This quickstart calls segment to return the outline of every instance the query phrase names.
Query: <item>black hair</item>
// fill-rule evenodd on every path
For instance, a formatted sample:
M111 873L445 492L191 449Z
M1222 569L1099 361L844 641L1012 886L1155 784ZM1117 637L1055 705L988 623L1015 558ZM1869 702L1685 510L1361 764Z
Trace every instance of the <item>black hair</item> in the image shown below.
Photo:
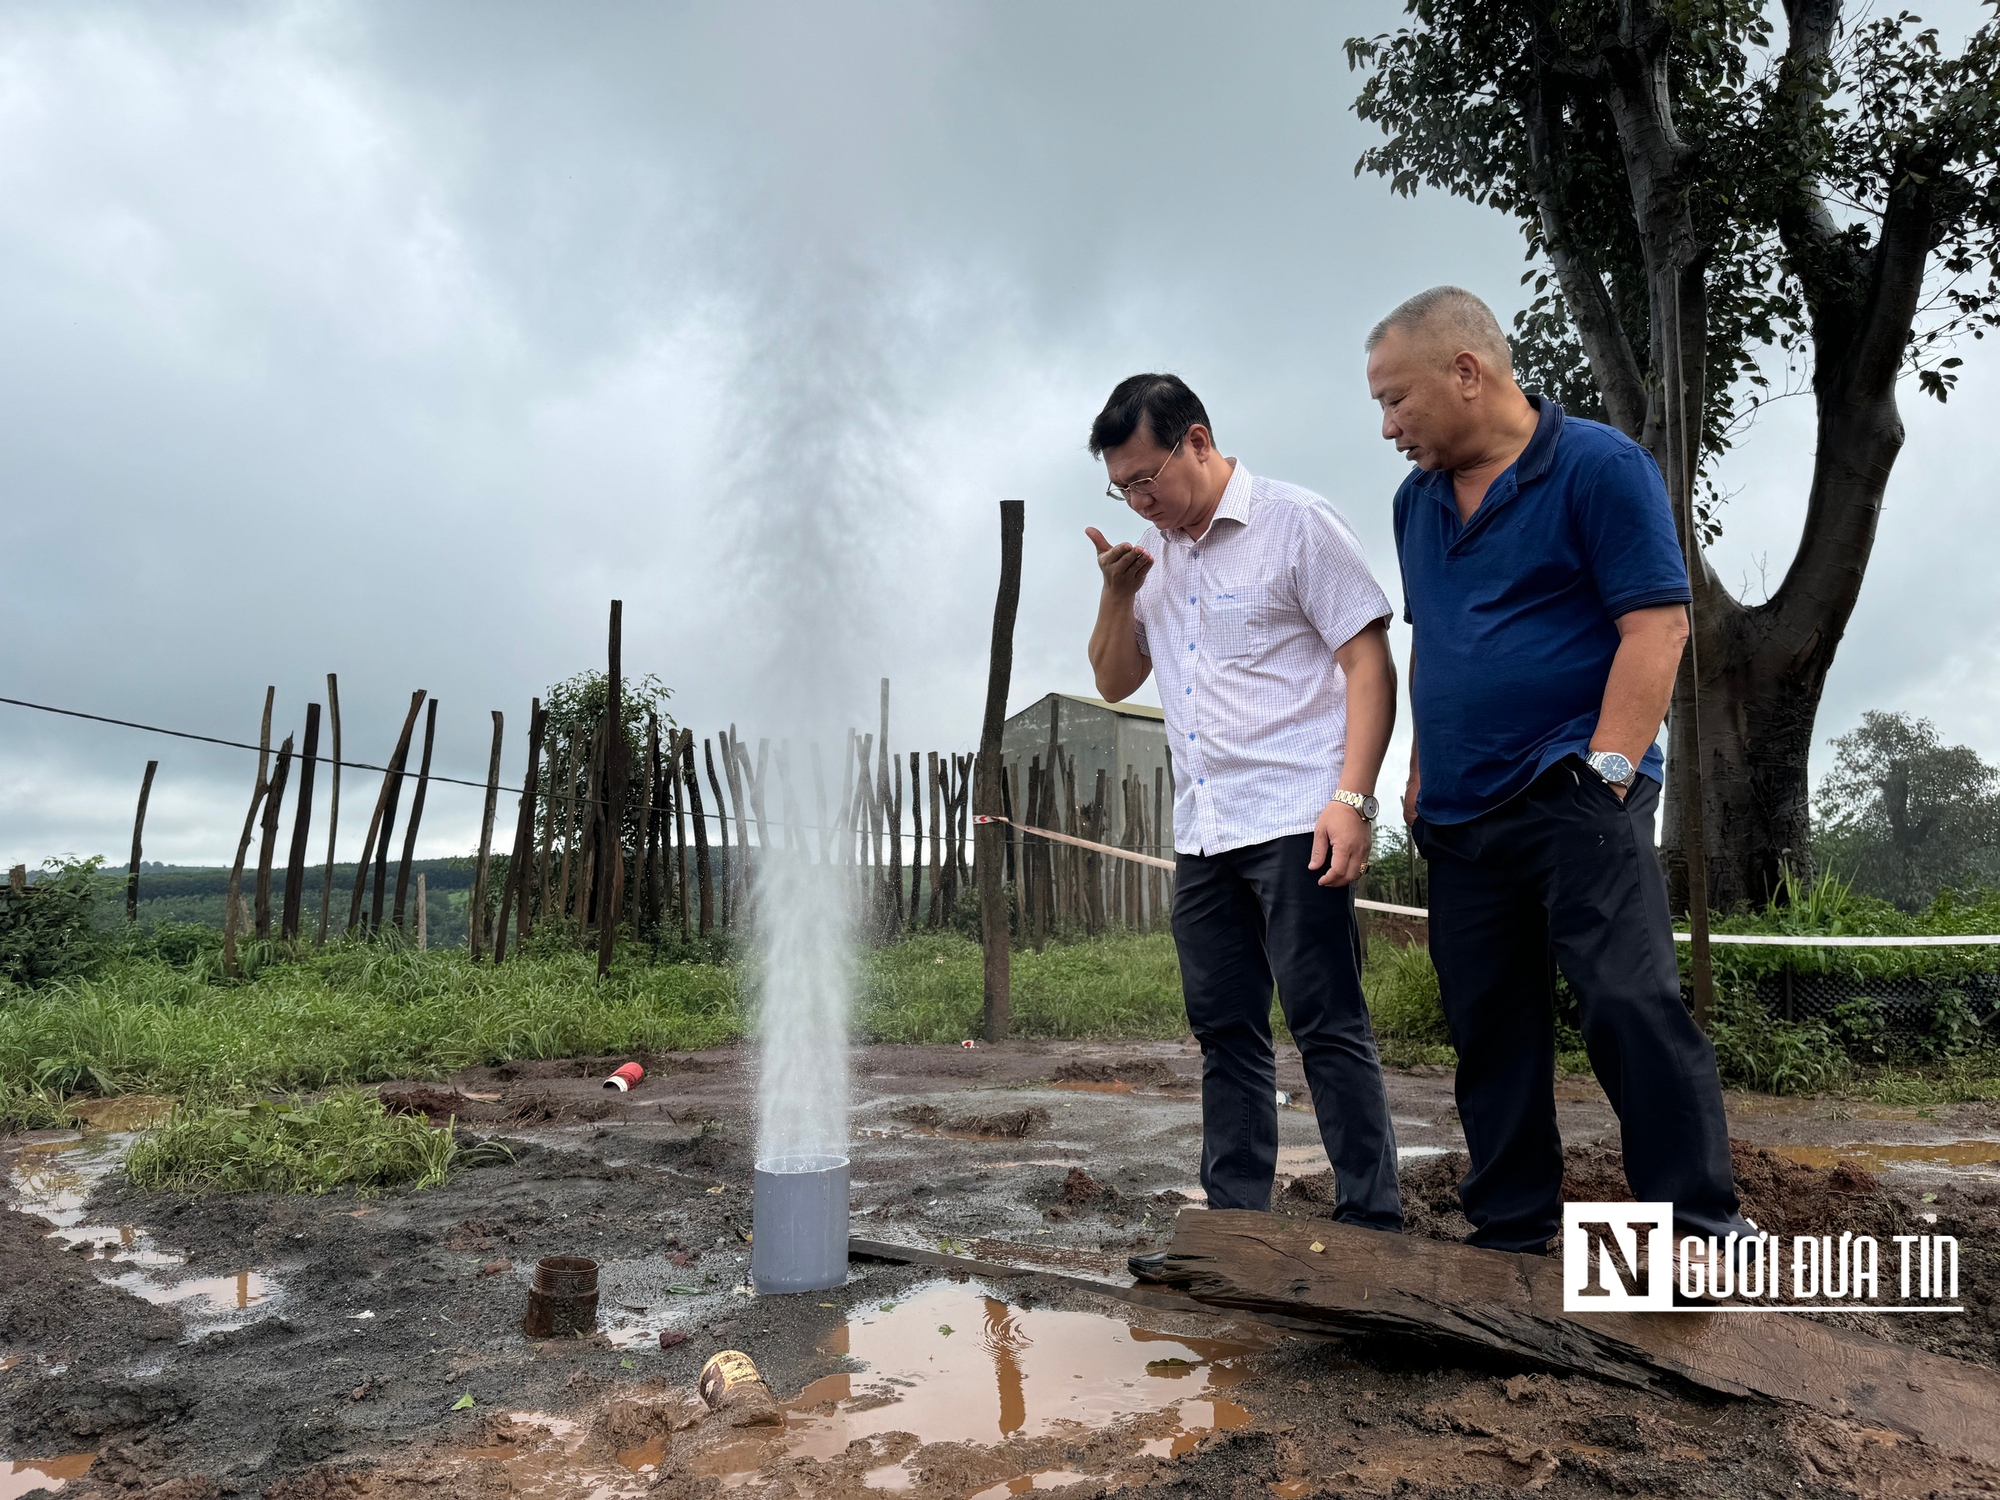
M1088 446L1093 459L1130 441L1143 421L1157 445L1168 450L1181 442L1192 425L1200 424L1214 432L1202 402L1177 375L1159 373L1145 373L1128 377L1117 385L1092 425Z

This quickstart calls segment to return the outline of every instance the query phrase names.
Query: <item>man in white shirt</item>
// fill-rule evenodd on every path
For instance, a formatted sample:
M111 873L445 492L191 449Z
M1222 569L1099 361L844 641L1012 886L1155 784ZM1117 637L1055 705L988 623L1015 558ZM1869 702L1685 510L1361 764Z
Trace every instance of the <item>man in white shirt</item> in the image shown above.
M1144 373L1120 382L1092 427L1090 451L1106 461L1112 494L1150 523L1138 544L1114 544L1089 527L1103 577L1099 614L1088 649L1100 695L1119 702L1156 674L1173 756L1177 871L1173 923L1190 1025L1203 1050L1203 1185L1210 1207L1268 1210L1276 1165L1275 1057L1269 1018L1273 985L1301 1057L1327 1155L1336 1172L1336 1219L1391 1231L1402 1227L1393 1132L1361 985L1352 885L1366 867L1376 809L1375 781L1394 724L1396 679L1387 641L1388 601L1368 570L1356 537L1320 496L1290 484L1252 477L1239 461L1218 454L1203 404L1176 376Z

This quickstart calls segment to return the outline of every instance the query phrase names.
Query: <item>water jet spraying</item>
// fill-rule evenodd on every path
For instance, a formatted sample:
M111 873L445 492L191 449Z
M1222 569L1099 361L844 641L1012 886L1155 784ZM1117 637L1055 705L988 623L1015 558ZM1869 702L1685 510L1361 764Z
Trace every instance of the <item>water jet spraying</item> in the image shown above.
M845 869L812 861L803 851L770 849L758 865L756 897L761 980L758 1017L760 1117L754 1180L753 1284L759 1294L820 1290L844 1284L847 1274L848 1204L848 1019L851 990L851 937Z

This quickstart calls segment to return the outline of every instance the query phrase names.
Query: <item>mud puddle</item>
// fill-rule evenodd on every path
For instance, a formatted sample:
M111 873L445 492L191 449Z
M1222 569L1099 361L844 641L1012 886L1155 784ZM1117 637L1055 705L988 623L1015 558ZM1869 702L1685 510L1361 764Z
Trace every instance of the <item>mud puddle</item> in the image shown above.
M820 1342L822 1353L854 1360L864 1369L817 1379L787 1406L783 1430L745 1437L704 1454L697 1471L739 1486L772 1462L803 1457L825 1463L867 1449L885 1460L864 1474L868 1489L906 1489L916 1482L906 1462L915 1450L937 1444L1000 1445L1015 1440L1075 1436L1126 1427L1126 1453L1178 1458L1211 1433L1246 1426L1251 1414L1226 1393L1248 1376L1246 1361L1262 1344L1155 1332L1103 1313L1019 1307L971 1283L933 1282L843 1322ZM1033 1469L978 1491L995 1497L1085 1478Z
M256 1320L278 1296L278 1288L269 1273L247 1269L215 1277L184 1278L185 1257L159 1248L145 1229L133 1224L87 1222L87 1204L98 1186L121 1168L141 1129L162 1123L171 1112L173 1101L148 1095L87 1102L77 1112L112 1127L31 1140L19 1146L6 1186L7 1206L55 1225L50 1237L89 1260L98 1279L155 1305L173 1306L182 1313L191 1338Z
M1913 1143L1856 1142L1833 1145L1777 1145L1769 1148L1777 1155L1795 1163L1825 1170L1844 1163L1870 1172L1887 1173L1899 1170L1968 1178L2000 1179L2000 1140L1960 1140L1947 1142Z
M66 1488L68 1480L84 1478L95 1461L95 1454L79 1453L55 1458L0 1461L0 1500L12 1500L36 1490L59 1491Z

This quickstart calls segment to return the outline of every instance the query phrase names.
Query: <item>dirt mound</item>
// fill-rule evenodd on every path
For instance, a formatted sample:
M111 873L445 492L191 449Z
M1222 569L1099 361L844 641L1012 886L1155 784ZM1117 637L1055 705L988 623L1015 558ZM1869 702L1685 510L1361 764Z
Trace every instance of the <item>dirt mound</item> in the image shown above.
M1059 1083L1123 1083L1136 1087L1167 1089L1193 1088L1197 1081L1177 1073L1168 1064L1156 1059L1136 1059L1116 1062L1074 1061L1061 1064L1052 1075L1052 1081Z
M453 1118L464 1120L475 1118L482 1114L481 1104L456 1089L442 1089L419 1083L384 1084L377 1092L385 1110L396 1113L425 1116L435 1124Z
M516 1125L529 1125L554 1121L571 1121L590 1122L604 1119L612 1113L614 1106L611 1101L592 1097L576 1098L542 1090L525 1094L503 1101L506 1122Z
M890 1112L894 1119L929 1130L935 1130L957 1135L1002 1139L1022 1139L1046 1126L1051 1118L1045 1109L1033 1107L984 1114L950 1115L936 1104L919 1103L902 1106Z

